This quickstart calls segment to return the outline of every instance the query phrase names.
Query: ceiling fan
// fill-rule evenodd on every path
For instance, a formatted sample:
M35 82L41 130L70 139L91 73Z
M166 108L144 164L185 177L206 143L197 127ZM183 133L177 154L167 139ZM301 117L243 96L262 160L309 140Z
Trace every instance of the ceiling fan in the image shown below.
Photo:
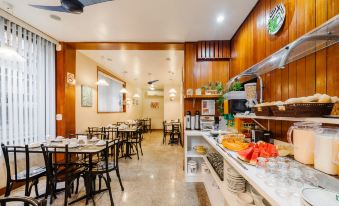
M146 82L150 85L155 84L153 83L160 81L158 80L153 80Z
M114 1L112 0L60 0L61 5L59 6L55 6L35 5L29 5L35 8L51 11L63 12L75 14L79 14L83 13L83 11L84 7L89 6L96 4L103 3L103 2Z

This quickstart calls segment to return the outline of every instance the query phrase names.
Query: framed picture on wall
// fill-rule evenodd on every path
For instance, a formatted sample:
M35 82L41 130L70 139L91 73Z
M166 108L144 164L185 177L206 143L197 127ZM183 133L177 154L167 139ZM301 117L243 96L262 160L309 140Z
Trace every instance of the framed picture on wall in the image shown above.
M92 88L88 86L84 85L81 85L81 106L84 107L91 107L93 106L92 97Z
M160 107L160 102L158 101L151 101L150 105L151 109L159 109Z

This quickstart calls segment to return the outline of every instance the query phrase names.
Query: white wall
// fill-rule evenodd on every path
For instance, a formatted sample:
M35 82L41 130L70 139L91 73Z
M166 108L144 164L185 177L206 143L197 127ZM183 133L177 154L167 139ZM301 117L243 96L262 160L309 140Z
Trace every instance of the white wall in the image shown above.
M147 96L146 91L147 90L143 90L142 109L142 116L146 118L151 118L152 128L153 129L161 129L163 128L162 123L164 120L164 98L162 97L151 97ZM159 109L152 109L151 106L150 107L152 101L156 101L159 102Z
M182 113L183 107L181 87L177 85L171 85L173 86L167 85L164 88L164 120L168 121L173 120L182 119ZM170 93L168 93L171 88L173 88L177 91L177 95L172 102L170 99L169 94Z
M76 56L76 127L77 133L84 132L88 127L97 126L105 126L114 123L118 121L122 121L140 118L142 113L142 98L140 98L138 106L134 105L127 106L126 112L122 113L97 113L97 84L96 86L97 78L97 68L98 64L81 53L77 51ZM81 107L81 85L86 85L92 87L93 107ZM132 97L137 91L142 97L141 93L142 91L137 89L135 86L128 82L127 83L127 89L129 93L128 93L126 97L132 99ZM105 68L100 65L102 68Z

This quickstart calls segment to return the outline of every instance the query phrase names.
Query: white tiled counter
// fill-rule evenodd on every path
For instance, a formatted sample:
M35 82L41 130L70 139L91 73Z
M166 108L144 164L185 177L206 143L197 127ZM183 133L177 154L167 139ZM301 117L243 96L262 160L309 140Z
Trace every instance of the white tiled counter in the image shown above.
M206 132L196 131L185 131L185 172L187 181L204 182L208 194L211 202L212 206L223 205L230 205L228 206L238 205L236 201L235 194L228 191L224 182L217 176L204 155L196 157L191 156L196 155L192 149L192 146L197 145L204 145L209 148L212 148L216 151L223 156L224 160L246 179L270 204L274 206L301 206L299 198L292 197L288 198L283 198L277 195L275 191L275 188L267 186L264 182L264 179L257 178L258 169L254 166L243 164L247 169L245 169L235 160L234 160L230 155L237 159L236 153L223 148L218 146L219 144ZM209 192L209 189L206 185L206 179L211 178L207 175L203 175L200 171L194 175L188 175L187 166L187 161L191 158L201 158L204 160L211 171L211 175L216 183L219 187L218 194ZM226 203L222 203L214 200L215 199L214 195L218 196L222 195Z

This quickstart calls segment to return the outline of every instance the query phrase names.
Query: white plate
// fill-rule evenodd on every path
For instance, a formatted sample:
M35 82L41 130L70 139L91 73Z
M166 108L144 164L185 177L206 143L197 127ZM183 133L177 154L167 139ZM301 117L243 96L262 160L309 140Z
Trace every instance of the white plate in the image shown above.
M331 191L319 188L304 188L301 193L303 199L309 204L313 206L338 206L339 204L339 194Z

